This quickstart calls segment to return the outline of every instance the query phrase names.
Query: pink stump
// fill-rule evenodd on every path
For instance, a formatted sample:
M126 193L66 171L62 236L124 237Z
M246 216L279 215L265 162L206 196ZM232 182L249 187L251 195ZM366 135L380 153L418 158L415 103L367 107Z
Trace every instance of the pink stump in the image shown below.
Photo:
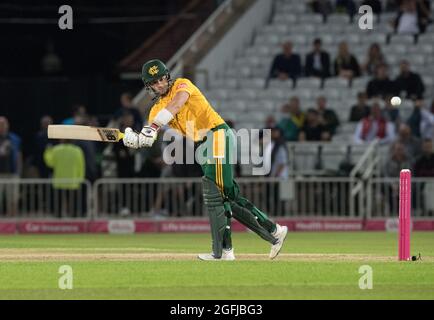
M400 186L399 209L399 260L410 260L410 246L411 212L411 171L407 169L403 169L400 173Z

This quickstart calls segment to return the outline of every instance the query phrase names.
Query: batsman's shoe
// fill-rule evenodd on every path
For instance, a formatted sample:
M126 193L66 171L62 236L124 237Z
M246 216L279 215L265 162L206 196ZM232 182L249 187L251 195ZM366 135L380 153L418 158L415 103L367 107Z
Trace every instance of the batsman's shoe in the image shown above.
M230 261L235 260L234 250L233 248L231 249L223 249L222 258L221 258L222 260L226 260Z
M288 229L286 226L281 226L277 224L276 225L276 230L273 234L273 235L277 240L277 241L273 246L272 244L270 255L269 254L270 259L274 259L279 253L285 240L287 235Z
M232 249L227 250L223 249L222 256L221 258L216 258L212 253L210 254L199 254L198 257L200 260L207 261L216 261L221 260L230 261L235 260L234 250Z

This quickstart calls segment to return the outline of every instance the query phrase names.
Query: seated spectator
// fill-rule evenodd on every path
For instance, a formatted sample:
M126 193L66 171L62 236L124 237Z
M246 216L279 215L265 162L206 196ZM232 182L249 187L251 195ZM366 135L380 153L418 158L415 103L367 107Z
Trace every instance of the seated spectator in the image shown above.
M317 98L317 110L319 114L320 118L320 122L326 129L332 135L334 135L338 126L339 126L339 120L334 110L327 108L327 99L323 96L321 96Z
M371 7L374 14L379 15L382 13L382 4L380 0L364 0L363 2L362 0L361 6L363 5L367 5Z
M408 61L404 60L400 62L400 73L395 81L398 92L401 96L404 91L406 93L405 97L408 99L422 99L425 89L423 82L419 74L411 71L410 65Z
M132 101L132 94L128 92L124 92L126 93L121 94L120 101L121 105L119 109L115 112L114 117L117 121L120 117L124 116L125 112L129 113L133 116L134 122L132 128L138 132L140 132L143 126L143 122L142 117L139 111L134 105Z
M378 43L373 43L370 47L367 54L366 60L362 67L363 72L367 74L368 75L373 76L376 72L377 68L381 65L387 65L385 58Z
M338 55L337 56L334 63L335 75L338 76L349 79L360 76L360 67L356 58L349 52L347 43L342 41L339 45Z
M377 67L375 78L369 81L367 85L367 92L368 98L379 97L384 98L390 95L394 96L398 94L396 85L393 81L389 79L386 65L381 65Z
M359 92L357 96L357 104L352 106L351 109L349 118L348 122L358 122L369 115L370 111L370 107L367 103L367 94L364 92Z
M72 108L72 116L62 121L62 124L70 125L74 125L76 121L76 117L86 117L88 116L86 108L84 105L74 105Z
M434 177L434 160L433 143L432 139L424 139L422 146L422 154L416 161L414 167L414 175L417 177Z
M9 130L9 122L7 118L3 116L0 116L0 179L16 180L20 178L22 167L21 138L17 135ZM0 212L3 205L3 196L5 196L5 204L7 216L15 216L17 212L19 196L18 184L10 185L0 184Z
M424 105L424 101L422 99L418 99L414 101L414 107L412 113L407 121L407 123L410 127L413 135L422 139L434 139L434 114L425 109Z
M331 134L321 122L320 115L318 111L314 109L309 109L306 116L306 120L300 132L299 137L299 141L330 141L331 137Z
M399 107L394 106L392 105L392 101L393 95L389 95L385 97L384 102L385 107L384 108L384 116L386 120L391 122L395 124L397 129L401 120L400 117Z
M406 152L405 147L399 143L395 143L391 149L391 153L390 154L389 159L386 163L384 170L385 177L399 177L401 169L412 169L412 164L409 156Z
M51 171L46 165L44 161L43 156L45 149L53 142L48 139L47 135L48 125L52 124L53 120L51 116L43 116L40 121L40 130L36 134L34 141L33 162L38 171L38 177L43 178L49 178Z
M394 25L395 33L402 34L411 34L416 35L420 33L424 33L428 24L430 20L430 2L425 0L424 1L408 0L402 0L399 11L397 16L394 21Z
M276 120L274 116L272 115L268 115L265 121L264 125L264 129L270 129L276 126Z
M421 143L420 139L416 137L411 134L411 128L407 124L403 123L399 126L397 139L393 143L391 147L392 148L394 144L398 143L403 145L408 155L411 162L414 163L415 159L419 157L421 153Z
M265 170L270 169L267 175L271 177L288 178L289 172L288 162L289 162L288 156L288 152L282 130L276 127L271 129L271 139L270 143L265 146L264 151L264 166Z
M270 78L277 78L281 80L293 79L295 81L301 74L302 67L301 66L301 60L298 54L293 53L293 46L291 42L286 42L282 44L283 52L280 54L276 55L272 63L269 75Z
M328 53L321 48L321 39L316 38L313 43L313 51L306 55L306 60L305 71L305 75L309 77L314 77L325 78L330 77L330 58Z
M317 13L322 15L324 19L325 22L326 20L328 15L333 12L333 6L330 0L312 0L309 4L311 8L314 13Z
M375 102L372 106L371 110L370 115L362 119L357 125L356 130L354 136L354 142L358 144L368 143L375 139L379 139L380 144L385 144L393 142L395 138L395 132L394 125L386 120L382 115L381 108L378 102Z
M348 14L350 17L352 22L353 17L356 13L356 2L355 4L354 0L336 0L336 12L344 12Z
M300 103L298 97L291 97L289 104L285 104L282 109L283 118L278 122L277 127L281 129L286 140L287 141L298 141L299 132L304 123L305 119L305 115L300 108Z

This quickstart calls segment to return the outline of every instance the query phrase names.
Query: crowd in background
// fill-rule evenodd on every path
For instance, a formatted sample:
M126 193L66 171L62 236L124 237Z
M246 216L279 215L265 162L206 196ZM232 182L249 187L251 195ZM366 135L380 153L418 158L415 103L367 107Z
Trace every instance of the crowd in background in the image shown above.
M425 86L420 75L412 70L408 60L400 61L400 74L394 79L390 79L388 58L378 43L371 44L364 61L359 61L352 53L345 41L339 44L337 56L332 59L329 53L322 48L322 42L319 37L313 41L312 51L306 55L303 66L301 56L294 52L292 43L288 41L282 45L282 53L277 55L270 66L269 79L293 80L295 86L299 77L316 77L323 80L335 76L350 80L360 76L371 76L365 91L358 92L356 105L347 105L350 111L348 120L340 118L333 105L329 106L326 96L318 96L314 106L303 105L297 96L288 97L288 102L281 106L280 114L271 115L265 119L264 128L271 128L271 141L262 152L271 169L267 176L285 178L289 176L287 142L322 141L331 141L343 122L356 122L352 143L358 144L368 143L375 139L390 147L388 164L382 171L384 176L397 177L401 168L412 168L415 176L434 177L434 103L424 99ZM131 178L136 177L200 177L202 173L199 164L178 164L167 166L163 160L164 143L161 134L152 147L138 150L127 148L121 143L105 144L89 141L74 141L68 140L54 141L47 139L47 127L55 122L48 114L40 118L40 129L35 136L29 156L23 160L20 137L13 133L13 128L6 117L0 115L0 179L16 179L20 177L85 179L91 182L103 177ZM397 16L391 23L396 33L422 34L431 21L429 0L403 0L399 1L387 1L386 8L397 10ZM122 132L128 126L139 132L147 117L132 103L132 94L127 92L121 95L119 107L112 116L108 126L119 128ZM355 13L355 5L353 0L340 0L335 2L318 0L311 3L313 11L320 13L327 19L327 15L335 11L345 11L352 17ZM74 105L70 117L63 120L61 124L70 124L100 126L97 118L89 114L85 105ZM404 120L400 114L399 107L393 106L390 99L395 96L413 100L414 108L410 116ZM376 14L381 15L382 7L377 0L362 2L371 6ZM78 189L77 185L66 185L58 184L57 188ZM189 142L180 136L177 142L184 145ZM161 202L157 197L155 210L160 210ZM235 171L241 175L239 168Z

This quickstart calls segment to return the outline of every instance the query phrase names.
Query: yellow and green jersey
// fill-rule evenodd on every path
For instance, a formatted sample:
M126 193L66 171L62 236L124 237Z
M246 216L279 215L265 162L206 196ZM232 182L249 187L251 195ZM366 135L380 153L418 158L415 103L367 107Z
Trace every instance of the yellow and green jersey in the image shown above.
M179 130L181 133L194 141L201 141L205 136L207 131L215 127L224 123L224 121L218 113L213 108L201 92L190 80L183 78L177 78L167 94L167 95L159 99L152 108L149 115L148 122L151 123L160 110L166 107L178 92L183 91L187 92L190 96L186 103L169 124L171 128Z

